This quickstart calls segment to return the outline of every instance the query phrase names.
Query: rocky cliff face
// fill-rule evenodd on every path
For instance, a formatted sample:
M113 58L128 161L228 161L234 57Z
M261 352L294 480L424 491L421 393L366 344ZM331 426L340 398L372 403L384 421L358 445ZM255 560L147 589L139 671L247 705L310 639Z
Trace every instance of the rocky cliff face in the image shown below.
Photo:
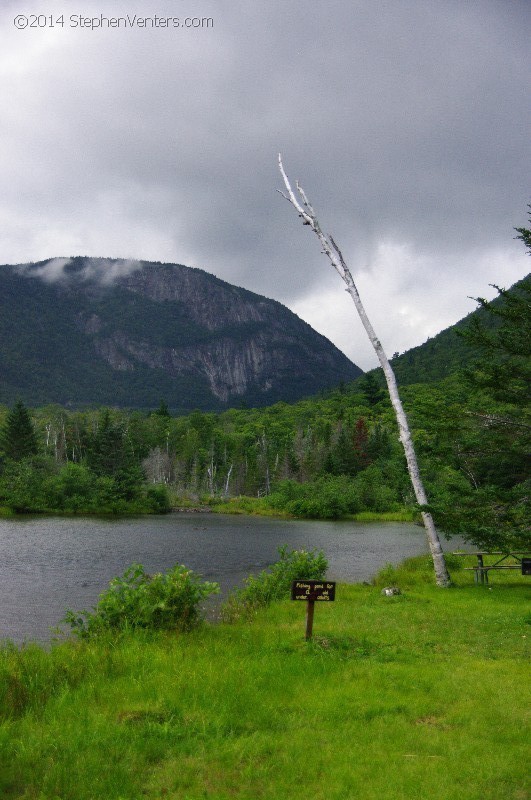
M0 323L0 363L6 361L7 384L0 385L0 402L11 402L13 393L29 402L111 403L133 407L150 407L164 399L172 409L183 410L194 408L221 408L243 402L259 406L281 400L294 400L356 377L362 372L335 347L281 304L231 285L203 271L178 265L81 258L74 258L0 268L0 289L3 298L4 324ZM23 321L9 344L7 326L14 301L19 308L18 319ZM25 378L14 382L13 357L15 352ZM27 372L35 369L35 358L40 362L32 389Z

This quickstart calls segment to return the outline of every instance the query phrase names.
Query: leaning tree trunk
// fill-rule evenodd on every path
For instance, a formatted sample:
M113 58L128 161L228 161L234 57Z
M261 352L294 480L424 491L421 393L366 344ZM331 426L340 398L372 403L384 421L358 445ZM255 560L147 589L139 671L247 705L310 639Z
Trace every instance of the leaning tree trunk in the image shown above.
M409 474L417 502L421 508L425 508L428 503L421 477L406 415L400 399L395 376L389 361L366 313L350 271L338 246L330 235L326 236L322 231L313 208L298 181L296 185L300 201L292 189L279 153L279 168L288 194L281 193L296 210L305 225L309 225L318 238L325 254L346 285L346 290L352 298L363 325L377 355L385 376L391 402L394 409L399 429L399 437L404 449ZM447 570L441 545L431 514L423 509L421 513L434 566L437 585L447 588L450 584L450 577Z

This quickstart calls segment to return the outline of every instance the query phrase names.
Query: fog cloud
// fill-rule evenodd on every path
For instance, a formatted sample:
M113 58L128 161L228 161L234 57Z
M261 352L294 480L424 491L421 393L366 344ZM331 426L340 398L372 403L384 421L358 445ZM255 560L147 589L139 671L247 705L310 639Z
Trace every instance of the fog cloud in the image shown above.
M29 264L20 266L18 271L27 276L37 278L49 284L56 283L63 280L65 275L64 269L71 259L59 258L48 260L46 263L35 266Z
M37 278L49 284L61 282L65 283L75 278L76 282L94 282L106 286L112 285L116 280L125 277L142 268L142 263L136 260L123 260L115 261L107 259L101 259L89 258L84 260L81 268L69 272L68 268L72 263L72 258L56 258L49 260L42 264L26 264L18 266L18 271L28 277Z

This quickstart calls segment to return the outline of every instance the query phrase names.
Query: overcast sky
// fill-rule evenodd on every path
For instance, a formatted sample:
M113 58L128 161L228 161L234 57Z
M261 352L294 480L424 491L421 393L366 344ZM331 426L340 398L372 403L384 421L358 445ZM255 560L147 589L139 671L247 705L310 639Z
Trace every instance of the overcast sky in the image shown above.
M377 364L353 305L309 230L275 189L282 188L276 157L281 150L289 177L299 179L316 208L323 228L333 234L349 263L375 328L390 354L419 344L475 308L468 296L494 296L489 282L509 286L529 271L529 259L512 228L528 226L527 205L530 201L529 100L531 5L524 0L220 0L3 0L0 17L0 264L79 255L170 261L197 267L286 304L366 369ZM174 27L173 19L211 17L208 27ZM166 27L142 26L139 17L166 18Z

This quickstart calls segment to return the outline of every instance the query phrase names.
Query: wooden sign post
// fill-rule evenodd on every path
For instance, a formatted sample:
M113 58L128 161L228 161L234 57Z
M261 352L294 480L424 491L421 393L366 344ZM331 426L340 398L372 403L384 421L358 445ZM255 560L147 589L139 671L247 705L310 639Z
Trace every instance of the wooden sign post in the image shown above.
M335 589L336 583L328 581L306 580L302 580L292 581L291 594L291 600L305 601L307 603L306 614L306 625L305 640L311 639L313 631L313 623L315 602L329 602L335 600Z

